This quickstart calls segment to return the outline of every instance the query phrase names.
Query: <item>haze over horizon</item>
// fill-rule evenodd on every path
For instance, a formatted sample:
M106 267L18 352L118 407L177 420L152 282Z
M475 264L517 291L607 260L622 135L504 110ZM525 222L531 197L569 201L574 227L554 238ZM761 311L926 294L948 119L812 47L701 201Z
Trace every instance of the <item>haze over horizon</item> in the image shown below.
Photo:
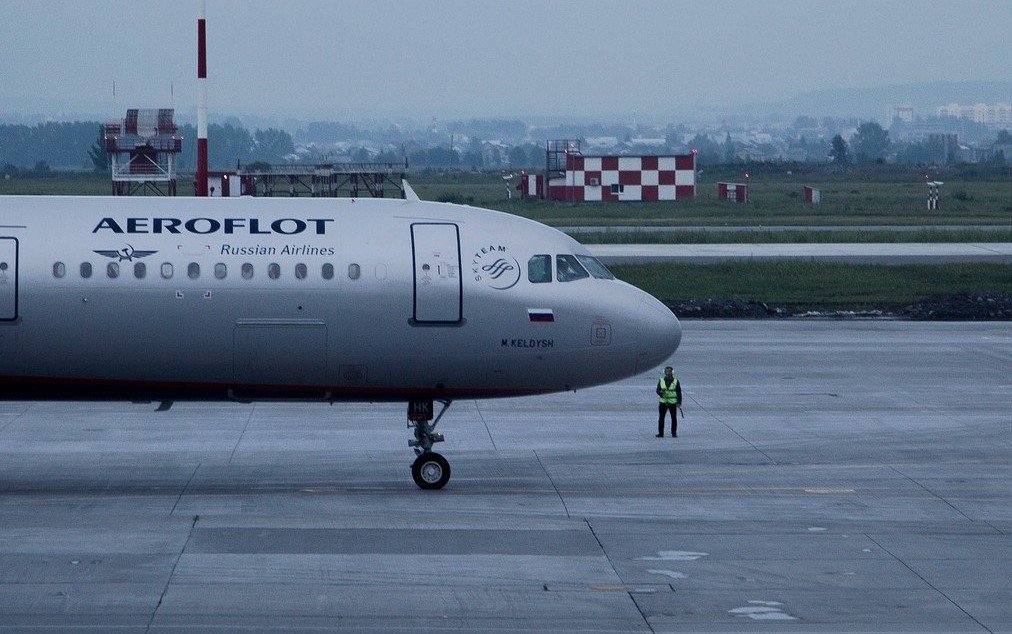
M604 0L544 3L522 0L506 3L391 1L338 3L325 0L304 0L291 4L208 0L209 106L213 117L229 115L300 119L548 117L649 119L697 115L709 109L729 113L760 103L782 102L805 92L939 81L1012 82L1012 43L1004 33L1012 22L1012 3L989 0L935 2L854 0L846 3L779 0L775 4L733 0L703 4L685 1L630 0L618 4ZM117 0L94 5L63 0L36 4L5 0L0 33L8 53L0 58L0 113L57 116L79 112L117 117L127 107L171 107L190 112L196 100L195 55L197 1L153 5Z

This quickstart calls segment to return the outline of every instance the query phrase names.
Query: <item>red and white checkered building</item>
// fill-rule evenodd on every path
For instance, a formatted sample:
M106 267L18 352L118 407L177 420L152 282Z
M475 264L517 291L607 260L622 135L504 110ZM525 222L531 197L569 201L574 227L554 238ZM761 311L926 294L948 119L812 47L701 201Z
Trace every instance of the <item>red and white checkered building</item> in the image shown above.
M693 198L695 193L695 154L662 156L587 156L569 153L566 157L566 169L563 176L549 179L547 197L551 200L574 201L661 201Z

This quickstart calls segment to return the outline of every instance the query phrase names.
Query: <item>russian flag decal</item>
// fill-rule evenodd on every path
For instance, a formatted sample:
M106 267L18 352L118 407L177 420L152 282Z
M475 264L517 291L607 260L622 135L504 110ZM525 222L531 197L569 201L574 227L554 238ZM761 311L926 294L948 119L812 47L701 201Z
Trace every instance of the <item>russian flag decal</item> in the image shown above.
M528 313L530 322L554 322L554 313L552 309L548 308L528 308Z

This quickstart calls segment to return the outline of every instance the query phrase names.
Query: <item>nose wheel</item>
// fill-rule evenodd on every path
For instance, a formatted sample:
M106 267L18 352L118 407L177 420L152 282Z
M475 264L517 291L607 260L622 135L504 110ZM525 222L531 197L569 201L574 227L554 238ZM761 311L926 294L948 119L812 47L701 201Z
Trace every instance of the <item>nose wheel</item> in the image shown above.
M451 471L448 461L440 454L432 451L433 444L444 441L443 435L434 431L436 426L452 402L448 399L439 401L443 407L433 421L433 400L408 401L408 427L413 429L414 438L407 443L413 448L417 456L411 467L412 477L417 486L423 489L432 490L443 488L450 479Z
M439 453L427 452L418 456L411 467L412 477L417 486L423 489L432 490L443 488L450 478L451 472L448 461Z

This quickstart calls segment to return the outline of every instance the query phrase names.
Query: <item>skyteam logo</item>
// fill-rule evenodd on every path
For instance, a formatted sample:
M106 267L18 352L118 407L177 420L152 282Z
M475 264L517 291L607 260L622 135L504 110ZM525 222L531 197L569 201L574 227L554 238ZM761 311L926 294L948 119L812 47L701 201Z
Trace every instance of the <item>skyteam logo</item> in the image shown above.
M475 281L483 282L492 288L499 290L504 290L515 286L519 281L521 273L518 261L508 253L508 247L500 245L490 245L480 249L474 254L471 265Z

